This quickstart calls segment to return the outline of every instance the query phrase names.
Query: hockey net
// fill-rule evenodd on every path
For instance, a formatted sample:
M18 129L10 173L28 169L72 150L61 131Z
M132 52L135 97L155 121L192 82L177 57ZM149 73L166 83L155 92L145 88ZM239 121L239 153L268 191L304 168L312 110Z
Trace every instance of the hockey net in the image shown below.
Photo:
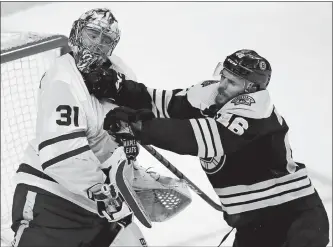
M33 33L1 33L1 235L2 245L8 246L12 240L13 234L10 228L11 224L11 214L13 195L15 188L13 177L20 163L23 156L24 150L29 140L33 138L35 134L37 91L41 77L57 57L68 50L66 37L61 35L44 35Z

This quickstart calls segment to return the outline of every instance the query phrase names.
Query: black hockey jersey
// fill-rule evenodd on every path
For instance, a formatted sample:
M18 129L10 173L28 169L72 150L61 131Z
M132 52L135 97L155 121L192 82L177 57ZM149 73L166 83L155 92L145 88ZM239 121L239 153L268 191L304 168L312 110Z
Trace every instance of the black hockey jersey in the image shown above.
M187 154L199 157L202 166L215 191L219 197L225 214L225 218L230 225L236 227L252 220L262 213L305 197L315 193L315 189L312 185L304 165L293 160L292 153L288 139L288 127L285 121L278 113L271 101L268 91L264 90L249 94L244 94L232 99L220 109L214 109L214 100L217 93L218 81L206 81L184 90L179 89L171 91L146 88L143 84L137 84L132 91L131 102L127 101L127 106L134 108L139 105L151 109L157 118L143 123L142 144L149 144L181 154ZM122 98L122 106L126 100ZM125 93L119 96L126 97Z

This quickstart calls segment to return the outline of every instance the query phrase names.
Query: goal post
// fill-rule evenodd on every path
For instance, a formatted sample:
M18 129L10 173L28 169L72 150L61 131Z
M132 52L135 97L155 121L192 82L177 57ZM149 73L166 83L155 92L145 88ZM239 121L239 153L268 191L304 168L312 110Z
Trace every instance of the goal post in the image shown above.
M13 47L3 48L1 44L1 64L4 63L33 55L50 50L58 48L62 49L61 53L65 53L68 48L68 41L66 36L62 35L56 35L52 36L40 37L35 34L31 34L27 37L31 40L27 43ZM40 38L39 39L33 39L35 38Z
M24 150L28 143L35 135L35 125L37 113L36 105L37 101L37 90L42 76L51 65L57 57L69 51L67 36L30 33L6 32L8 33L1 33L1 237L2 243L9 245L12 240L13 234L10 228L11 224L11 211L13 195L15 187L13 178L23 156Z

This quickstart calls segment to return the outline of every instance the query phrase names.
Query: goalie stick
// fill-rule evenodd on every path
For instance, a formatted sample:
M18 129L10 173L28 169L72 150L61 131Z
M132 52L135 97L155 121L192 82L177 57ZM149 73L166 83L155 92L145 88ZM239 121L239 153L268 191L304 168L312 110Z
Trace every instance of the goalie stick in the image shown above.
M199 196L211 206L215 209L219 211L223 212L222 206L216 203L207 195L200 189L188 178L174 166L165 158L155 149L152 147L147 145L143 145L141 146L145 149L168 169L179 178L184 180L189 187Z

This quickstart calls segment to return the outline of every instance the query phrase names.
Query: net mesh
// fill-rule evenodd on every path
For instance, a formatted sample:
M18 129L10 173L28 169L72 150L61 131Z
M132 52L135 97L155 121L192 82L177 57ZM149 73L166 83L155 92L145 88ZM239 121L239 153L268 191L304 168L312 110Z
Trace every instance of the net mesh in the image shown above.
M10 229L11 221L11 211L13 195L15 187L13 177L21 161L25 147L35 134L37 91L41 77L54 61L60 54L60 48L56 48L40 53L38 51L38 44L51 36L25 33L1 33L1 55L5 51L19 49L30 43L34 45L28 49L36 49L37 54L13 60L5 63L1 63L1 237L3 241L9 241L12 237L12 233Z

